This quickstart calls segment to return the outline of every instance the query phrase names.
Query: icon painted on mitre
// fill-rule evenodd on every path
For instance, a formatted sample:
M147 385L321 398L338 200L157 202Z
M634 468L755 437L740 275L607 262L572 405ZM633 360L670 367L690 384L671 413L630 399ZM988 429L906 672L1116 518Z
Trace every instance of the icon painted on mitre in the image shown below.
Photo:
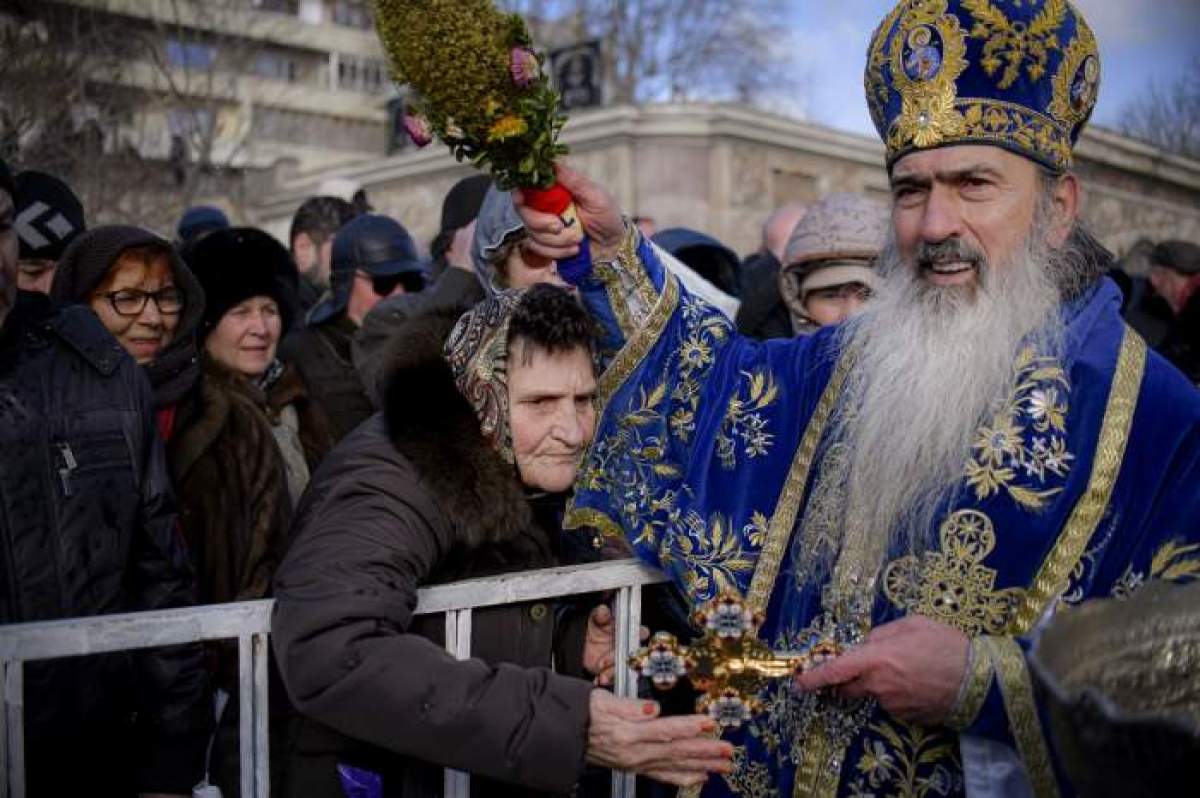
M1092 105L1096 95L1099 77L1099 63L1095 56L1091 55L1081 64L1071 85L1070 92L1071 107L1077 112L1082 112Z
M934 32L926 26L918 26L909 33L906 41L908 52L904 60L904 71L909 79L915 81L928 81L934 79L940 71L942 63L942 57L940 49L940 39L935 45L934 40Z

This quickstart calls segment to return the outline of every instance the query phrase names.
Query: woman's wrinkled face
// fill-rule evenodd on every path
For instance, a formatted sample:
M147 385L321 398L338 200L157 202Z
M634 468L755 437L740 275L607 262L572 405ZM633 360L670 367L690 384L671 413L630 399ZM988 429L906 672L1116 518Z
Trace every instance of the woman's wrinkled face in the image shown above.
M574 482L581 459L594 434L595 424L594 400L596 385L590 353L583 347L551 354L518 338L510 346L507 377L513 452L521 481L528 487L549 492L560 492L569 489Z
M257 378L264 374L274 359L282 327L279 307L275 300L265 296L256 296L242 302L227 311L205 340L205 349L208 355L225 367L248 378Z
M123 252L110 269L106 278L90 295L89 304L106 328L141 366L154 361L170 342L178 324L181 307L167 255Z

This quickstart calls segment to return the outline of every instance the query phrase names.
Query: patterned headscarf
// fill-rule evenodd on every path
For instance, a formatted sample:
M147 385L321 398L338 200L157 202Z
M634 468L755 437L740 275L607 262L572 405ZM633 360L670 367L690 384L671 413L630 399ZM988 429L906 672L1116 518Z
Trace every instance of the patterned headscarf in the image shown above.
M457 388L472 406L479 420L482 433L506 462L514 463L509 415L507 380L508 343L510 322L524 291L513 289L499 292L476 306L461 317L448 337L444 349L444 356L453 374Z

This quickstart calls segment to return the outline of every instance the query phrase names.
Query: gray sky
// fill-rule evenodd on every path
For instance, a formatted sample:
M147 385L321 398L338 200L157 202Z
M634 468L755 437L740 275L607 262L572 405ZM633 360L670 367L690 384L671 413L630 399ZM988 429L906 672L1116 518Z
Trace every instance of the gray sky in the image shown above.
M782 98L780 110L850 131L874 133L863 97L862 78L867 46L873 31L893 4L893 0L793 0L791 25L779 50L802 79L801 98ZM1092 122L1116 128L1129 99L1144 90L1150 80L1168 81L1179 76L1191 59L1200 56L1200 0L1072 0L1098 37L1102 66L1101 91Z

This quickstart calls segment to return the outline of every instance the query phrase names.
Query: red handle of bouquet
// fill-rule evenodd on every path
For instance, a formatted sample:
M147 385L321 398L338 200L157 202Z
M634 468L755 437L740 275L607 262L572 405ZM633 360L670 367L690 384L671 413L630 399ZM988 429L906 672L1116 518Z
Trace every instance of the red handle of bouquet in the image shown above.
M541 212L557 215L566 227L581 224L571 194L560 184L556 183L547 189L523 188L522 192L525 205ZM586 278L591 268L590 248L586 234L580 241L579 252L573 257L557 260L558 272L562 278L573 285L577 285Z

